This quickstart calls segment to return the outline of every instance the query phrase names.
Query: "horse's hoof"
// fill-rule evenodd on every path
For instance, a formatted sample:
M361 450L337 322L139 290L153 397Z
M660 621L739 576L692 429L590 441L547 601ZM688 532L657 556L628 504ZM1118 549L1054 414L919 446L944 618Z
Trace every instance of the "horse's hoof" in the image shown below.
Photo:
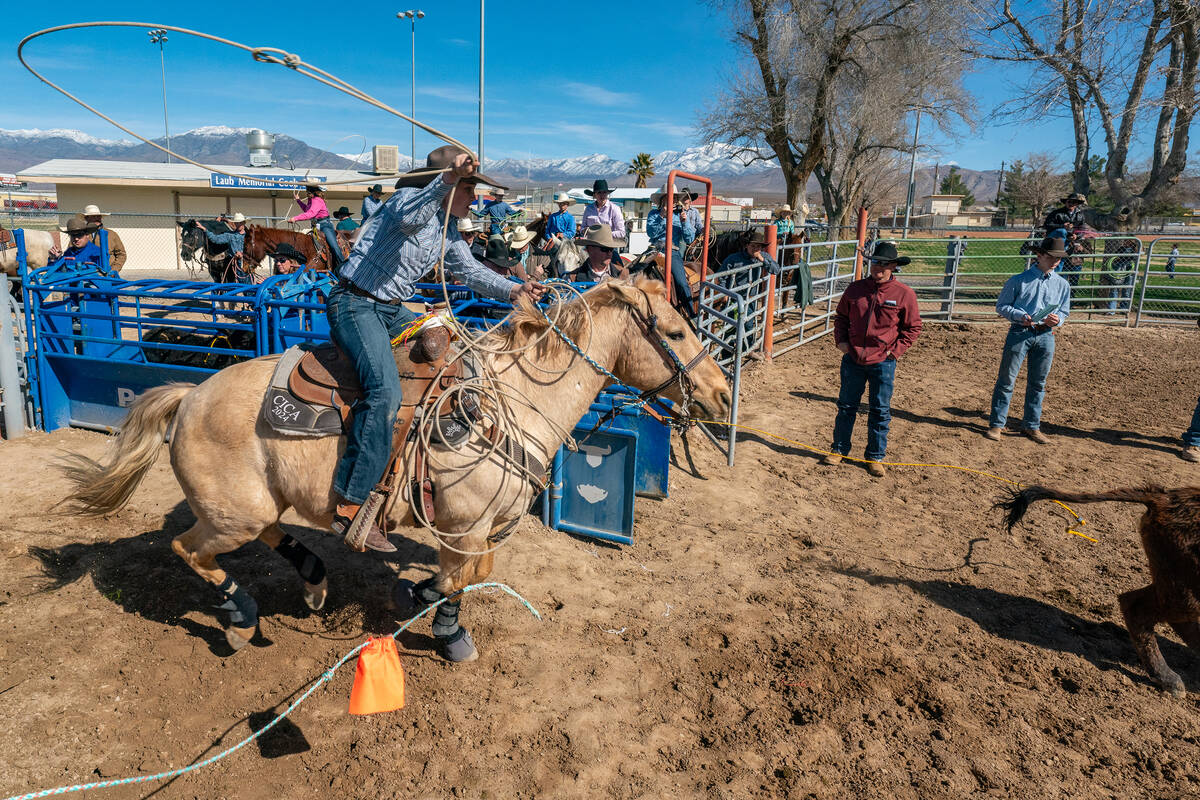
M225 630L225 638L232 649L236 652L244 648L254 636L256 628L240 628L230 627Z
M328 584L327 579L324 579L317 585L305 583L303 593L304 601L308 608L314 611L320 611L323 607L326 601L328 592Z
M478 659L478 652L468 631L464 628L460 628L459 633L442 642L442 654L445 659L454 663L468 663Z

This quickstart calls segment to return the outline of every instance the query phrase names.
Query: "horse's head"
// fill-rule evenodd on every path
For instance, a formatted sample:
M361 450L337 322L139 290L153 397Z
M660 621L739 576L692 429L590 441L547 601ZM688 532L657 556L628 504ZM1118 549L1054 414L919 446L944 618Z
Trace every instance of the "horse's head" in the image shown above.
M621 381L642 391L661 389L660 395L679 403L701 406L699 415L718 421L727 420L731 405L730 389L723 372L706 350L685 320L667 300L666 287L661 281L638 277L634 282L608 281L586 294L590 301L593 296L627 312L613 372Z
M196 251L203 251L205 243L205 237L199 225L193 218L182 222L176 221L180 229L180 256L185 261L196 261Z

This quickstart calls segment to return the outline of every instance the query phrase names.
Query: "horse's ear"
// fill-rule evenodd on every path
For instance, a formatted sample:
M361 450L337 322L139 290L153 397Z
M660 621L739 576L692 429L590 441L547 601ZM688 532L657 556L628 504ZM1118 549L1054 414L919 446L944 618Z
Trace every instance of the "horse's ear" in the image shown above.
M642 310L647 301L642 289L631 282L620 280L609 280L605 284L611 291L615 299L628 305L637 310Z

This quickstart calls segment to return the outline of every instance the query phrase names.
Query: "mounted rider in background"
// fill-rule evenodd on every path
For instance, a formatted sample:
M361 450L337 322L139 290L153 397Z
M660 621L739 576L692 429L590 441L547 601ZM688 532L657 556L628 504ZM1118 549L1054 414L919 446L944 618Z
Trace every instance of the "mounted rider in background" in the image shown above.
M288 219L289 222L298 222L306 220L313 220L313 226L322 232L331 252L330 270L337 274L343 262L341 251L334 226L331 220L327 206L321 195L325 190L318 184L309 184L305 186L306 196L302 199L298 193L294 192L293 197L302 210L302 213Z

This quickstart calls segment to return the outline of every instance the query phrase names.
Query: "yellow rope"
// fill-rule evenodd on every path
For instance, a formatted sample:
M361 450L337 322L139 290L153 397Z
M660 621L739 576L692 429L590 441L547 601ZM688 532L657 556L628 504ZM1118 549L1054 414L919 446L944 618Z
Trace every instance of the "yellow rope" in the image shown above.
M842 459L862 463L877 463L891 467L920 467L952 469L993 479L1018 487L1024 486L1020 482L1012 480L984 471L958 465L911 462L874 462L845 455ZM749 426L722 421L702 419L697 419L701 423L721 425L751 432L787 443L823 455L833 455L833 453L771 432ZM1052 500L1073 516L1081 527L1087 524L1083 518L1067 505L1057 500ZM1068 527L1067 532L1095 543L1099 540Z

